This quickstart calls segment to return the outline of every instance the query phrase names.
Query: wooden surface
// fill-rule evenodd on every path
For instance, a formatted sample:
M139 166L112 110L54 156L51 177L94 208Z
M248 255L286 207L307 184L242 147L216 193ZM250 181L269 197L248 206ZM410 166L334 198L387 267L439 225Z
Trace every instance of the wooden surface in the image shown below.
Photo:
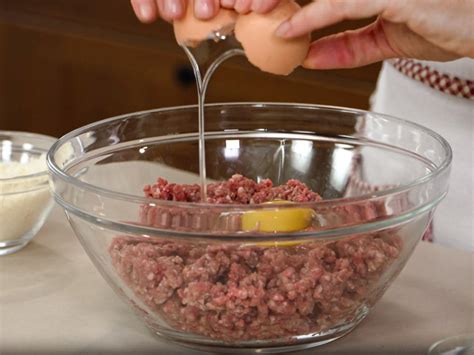
M152 335L134 314L129 306L118 298L97 271L75 237L62 212L57 207L41 231L27 247L16 254L0 257L0 334L1 354L67 354L71 355L138 354L204 354L169 344ZM426 354L428 347L437 340L463 333L474 334L473 279L473 253L461 251L421 242L402 272L368 316L353 332L329 345L298 353L302 355L317 354Z
M182 51L176 44L169 24L158 22L152 25L142 25L136 19L127 0L0 0L0 129L26 130L59 136L73 129L96 120L120 114L152 108L196 103L195 89L188 62ZM368 98L374 87L379 66L375 65L354 70L322 71L298 70L289 77L274 76L263 73L248 64L244 58L234 58L220 68L211 84L208 98L208 102L229 101L279 101L316 103L363 108L368 108ZM340 25L315 34L315 37L365 23L357 22Z

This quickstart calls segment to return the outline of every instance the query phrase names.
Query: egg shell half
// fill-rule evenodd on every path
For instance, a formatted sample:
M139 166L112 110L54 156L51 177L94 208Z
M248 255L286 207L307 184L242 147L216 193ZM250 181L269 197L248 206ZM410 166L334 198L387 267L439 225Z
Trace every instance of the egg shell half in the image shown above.
M209 20L203 20L197 19L194 15L194 1L189 1L187 5L187 10L185 16L182 18L173 22L175 37L178 44L183 44L191 47L195 47L199 45L199 43L207 39L213 32L222 30L223 29L228 29L229 31L233 28L239 14L231 10L221 9L215 17Z
M274 33L278 26L283 22L288 19L301 8L297 3L292 0L283 0L274 10L266 14L258 14L254 12L244 15L239 16L235 25L235 35L237 39L241 44L250 63L262 70L273 74L284 75L290 74L294 69L302 64L308 52L310 44L310 34L293 39L284 39L277 37Z

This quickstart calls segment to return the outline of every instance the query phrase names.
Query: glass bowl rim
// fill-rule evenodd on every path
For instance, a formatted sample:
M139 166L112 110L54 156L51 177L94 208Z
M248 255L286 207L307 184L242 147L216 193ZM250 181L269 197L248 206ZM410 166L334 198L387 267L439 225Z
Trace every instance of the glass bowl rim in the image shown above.
M371 114L425 132L440 143L446 153L446 157L437 168L429 173L406 184L356 196L322 200L317 202L302 202L296 203L284 207L289 208L329 205L333 206L357 203L366 200L374 199L408 191L433 179L449 168L452 161L452 151L448 142L439 134L428 128L413 122L393 116L365 110L326 105L284 102L220 102L205 104L206 108L227 107L248 107L269 108L310 109L335 111L356 114ZM226 210L267 209L274 209L275 205L259 204L255 205L241 204L218 204L195 202L182 202L162 200L123 193L99 187L82 181L64 172L55 162L54 155L63 144L86 132L103 125L135 116L154 113L161 113L193 109L197 109L197 104L175 106L139 111L116 116L97 121L76 129L59 138L51 147L47 155L47 165L50 172L60 179L81 189L122 201L158 205L169 207L197 208L210 207Z
M8 135L16 137L33 138L39 139L50 144L50 148L42 148L36 147L33 149L23 151L27 152L39 152L47 154L52 146L59 140L55 137L43 134L23 131L7 130L0 130L0 135ZM46 169L36 173L24 175L17 176L8 178L0 178L0 183L11 183L33 178L36 178L46 176L49 174L49 170L47 166Z
M460 333L462 334L452 335L444 338L437 341L432 344L431 345L428 350L427 355L434 355L436 350L442 350L440 349L436 349L439 347L443 348L443 345L452 344L450 343L454 342L453 347L458 346L462 346L467 343L470 345L474 346L474 334L466 333ZM445 352L440 352L441 355ZM449 349L448 352L450 352ZM462 351L461 354L463 353Z

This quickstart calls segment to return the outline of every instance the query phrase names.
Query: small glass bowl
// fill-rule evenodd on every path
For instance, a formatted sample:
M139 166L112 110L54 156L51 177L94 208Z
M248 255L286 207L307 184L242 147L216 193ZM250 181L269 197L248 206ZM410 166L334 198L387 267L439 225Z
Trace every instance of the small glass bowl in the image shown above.
M0 162L8 173L8 163L25 165L32 164L36 165L35 170L30 173L16 175L8 174L7 178L0 178L0 256L13 253L25 247L40 230L52 208L53 204L50 192L48 174L46 163L46 153L57 139L44 135L30 133L10 131L0 131Z

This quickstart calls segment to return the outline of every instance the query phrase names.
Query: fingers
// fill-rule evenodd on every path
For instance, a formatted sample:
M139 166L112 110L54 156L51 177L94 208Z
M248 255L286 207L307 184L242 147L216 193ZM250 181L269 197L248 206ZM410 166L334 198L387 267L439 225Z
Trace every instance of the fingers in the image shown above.
M194 13L197 18L203 20L207 20L212 18L216 15L219 10L220 7L219 0L195 0L194 3Z
M389 43L385 34L382 20L378 21L364 28L358 30L341 33L323 38L314 42L311 46L303 66L310 69L324 69L347 68L359 67L387 59L397 57L400 53L393 49Z
M346 20L359 19L371 17L382 13L386 7L389 0L317 0L304 7L294 15L290 19L279 26L276 31L276 35L285 38L291 38L298 37L324 27Z
M280 0L194 0L192 3L194 13L197 18L204 20L208 20L214 17L218 12L220 7L231 9L243 14L253 11L260 13L266 13L274 9L278 4ZM186 11L186 7L188 0L131 0L131 4L136 15L141 22L146 23L150 23L161 17L165 20L171 22L176 19L182 18Z
M279 4L280 0L253 0L251 6L251 11L262 14L267 13L271 11Z
M278 4L282 0L220 0L220 5L224 8L233 9L239 13L245 14L251 11L262 14L267 13L274 9Z
M252 4L252 0L235 0L234 10L241 14L245 14L249 12L250 12Z
M131 4L136 15L140 21L144 23L148 23L152 22L156 20L158 16L158 10L156 4L154 0L131 0Z
M167 21L170 21L181 18L185 13L186 8L186 4L185 0L130 0L135 13L139 20L144 23L150 23L156 20L160 16Z
M235 0L221 0L220 3L220 4L223 8L232 9L233 9L235 4Z
M169 21L175 20L180 18L184 16L186 8L185 0L158 0L158 4L162 3L162 5L159 5L160 9L161 16L165 19Z
M166 11L165 6L165 2L169 1L167 0L155 0L157 4L158 10L159 13L164 20L170 22L173 20L171 18Z

